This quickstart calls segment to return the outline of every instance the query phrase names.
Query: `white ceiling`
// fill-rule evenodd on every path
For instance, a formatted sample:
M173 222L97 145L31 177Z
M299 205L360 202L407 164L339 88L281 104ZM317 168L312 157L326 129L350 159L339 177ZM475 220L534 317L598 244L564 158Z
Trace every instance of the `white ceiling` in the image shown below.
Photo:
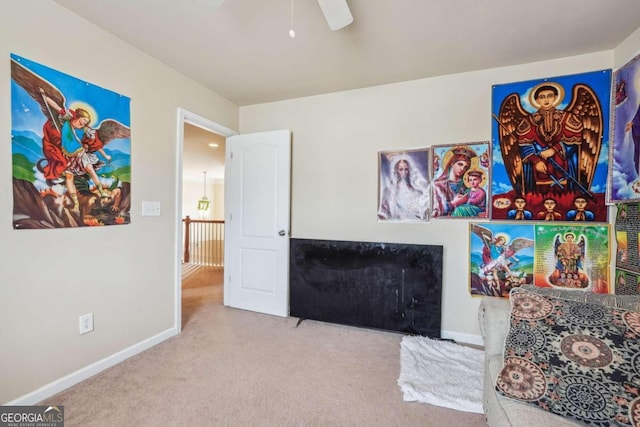
M203 172L207 172L206 179L208 183L222 182L224 179L224 172L226 141L225 137L205 130L197 126L185 123L184 127L183 146L183 178L184 182L195 182L202 183L204 178ZM210 146L210 144L217 144L217 147Z
M219 0L53 0L240 106L435 76L545 60L613 49L640 26L640 0L348 0L354 20L353 24L339 31L330 31L316 0L294 0L294 26L297 37L289 38L291 0L225 0L218 6Z

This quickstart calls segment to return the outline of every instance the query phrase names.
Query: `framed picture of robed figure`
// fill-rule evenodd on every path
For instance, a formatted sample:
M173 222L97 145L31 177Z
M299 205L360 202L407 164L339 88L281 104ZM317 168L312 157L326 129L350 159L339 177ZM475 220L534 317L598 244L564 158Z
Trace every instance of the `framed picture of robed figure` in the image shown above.
M640 54L614 72L614 80L615 90L613 96L614 108L613 141L610 152L610 174L608 198L610 202L615 203L626 201L635 201L640 200Z
M429 220L430 196L428 181L429 149L425 148L414 149L385 151L378 151L378 210L377 215L379 221L410 222L425 222Z

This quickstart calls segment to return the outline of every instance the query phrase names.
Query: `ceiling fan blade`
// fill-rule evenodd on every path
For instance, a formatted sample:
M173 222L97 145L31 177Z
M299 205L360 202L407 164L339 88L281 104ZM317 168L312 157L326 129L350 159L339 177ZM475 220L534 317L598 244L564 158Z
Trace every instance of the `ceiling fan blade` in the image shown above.
M317 0L320 7L331 30L338 30L345 27L353 22L353 17L347 4L347 0Z

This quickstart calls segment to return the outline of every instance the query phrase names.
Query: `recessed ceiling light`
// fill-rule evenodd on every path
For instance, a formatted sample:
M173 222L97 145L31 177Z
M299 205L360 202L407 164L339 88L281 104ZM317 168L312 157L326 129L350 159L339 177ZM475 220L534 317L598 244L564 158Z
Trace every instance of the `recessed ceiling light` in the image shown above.
M211 146L209 147L215 147L213 148L220 146L216 143L211 143L207 145Z

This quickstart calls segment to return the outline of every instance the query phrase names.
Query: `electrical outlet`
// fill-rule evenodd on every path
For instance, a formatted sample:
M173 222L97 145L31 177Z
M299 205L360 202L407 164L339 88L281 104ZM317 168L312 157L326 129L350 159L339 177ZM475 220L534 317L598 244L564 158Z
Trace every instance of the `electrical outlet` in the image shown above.
M82 315L79 318L79 333L81 334L85 334L93 331L94 328L93 323L93 313L90 313Z

